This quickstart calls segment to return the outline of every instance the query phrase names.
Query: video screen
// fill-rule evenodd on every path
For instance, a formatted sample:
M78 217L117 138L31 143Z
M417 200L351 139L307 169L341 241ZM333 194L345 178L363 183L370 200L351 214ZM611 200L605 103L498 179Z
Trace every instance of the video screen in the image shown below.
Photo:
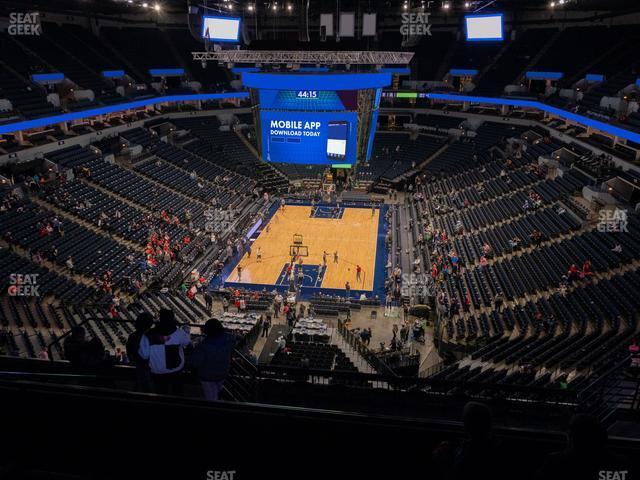
M328 127L327 152L327 156L329 160L344 160L346 156L346 150L349 124L344 121L335 121L333 122L329 122Z
M471 15L465 16L465 23L466 37L467 41L500 41L504 39L503 30L503 14L487 14L485 15Z
M239 42L240 26L240 18L223 17L203 16L202 35L203 38L216 42Z
M262 156L265 161L280 163L319 164L330 164L335 163L352 164L356 163L357 137L357 91L286 90L259 90L260 116L262 132Z

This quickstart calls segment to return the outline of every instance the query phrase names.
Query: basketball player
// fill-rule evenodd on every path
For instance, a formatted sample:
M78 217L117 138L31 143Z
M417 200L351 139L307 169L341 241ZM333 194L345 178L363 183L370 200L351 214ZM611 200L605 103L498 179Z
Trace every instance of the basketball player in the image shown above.
M284 213L285 207L285 201L283 197L280 202L281 209Z
M356 265L356 281L361 281L361 272L362 270L360 266L358 265Z
M326 251L324 251L323 254L323 265L326 269L327 263L327 255L328 255Z
M262 259L262 256L261 247L258 247L256 251L256 259L257 263L260 263Z
M338 251L334 251L333 257L334 259L334 263L337 264L338 264Z
M373 218L375 214L375 205L376 204L372 203L371 212L371 217Z
M242 268L239 264L237 268L238 281L241 281Z

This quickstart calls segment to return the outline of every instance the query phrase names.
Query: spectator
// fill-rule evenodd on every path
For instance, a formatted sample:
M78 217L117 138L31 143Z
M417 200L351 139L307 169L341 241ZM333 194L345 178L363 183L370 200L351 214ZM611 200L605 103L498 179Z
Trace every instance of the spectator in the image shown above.
M615 471L630 470L624 459L613 455L606 450L607 434L605 429L593 415L577 414L571 420L567 435L568 447L563 451L548 455L542 467L537 473L536 478L545 480L587 479L605 478L598 474L603 471Z
M502 309L504 301L503 293L499 292L495 295L494 300L494 307L496 311L496 312L500 313Z
M72 328L70 336L64 341L64 351L65 357L71 364L74 368L85 369L94 369L106 365L106 353L101 341L96 337L87 340L85 328L81 327Z
M271 325L272 319L270 314L267 314L263 322L262 327L262 337L268 337L269 332Z
M206 310L210 313L212 313L213 307L213 298L210 292L207 289L204 294L205 306Z
M499 450L497 443L492 433L492 424L491 413L487 405L477 402L470 402L465 405L463 412L463 419L464 429L467 437L456 451L453 463L453 478L457 480L470 479L499 479L504 478L500 469L504 461L496 454Z
M208 320L203 328L205 338L195 348L190 358L189 364L194 370L200 381L203 391L204 396L207 401L217 401L221 390L230 368L231 356L234 344L234 339L232 334L226 331L220 321L212 318Z
M189 327L178 328L173 311L166 309L161 309L159 315L159 321L157 325L142 336L138 355L144 360L148 360L152 378L157 393L168 394L168 393L177 394L181 393L180 373L185 365L184 348L190 344Z
M575 264L571 264L569 268L567 273L568 281L572 282L578 279L580 275L580 273Z
M67 268L68 269L70 274L73 274L74 272L74 264L71 256L68 256L68 257L65 263Z
M135 323L135 329L128 338L126 344L126 350L129 360L136 368L136 390L142 392L149 392L152 390L151 385L151 374L149 368L149 364L148 360L143 359L139 354L140 343L143 336L153 325L153 318L151 314L147 312L142 312L137 317Z

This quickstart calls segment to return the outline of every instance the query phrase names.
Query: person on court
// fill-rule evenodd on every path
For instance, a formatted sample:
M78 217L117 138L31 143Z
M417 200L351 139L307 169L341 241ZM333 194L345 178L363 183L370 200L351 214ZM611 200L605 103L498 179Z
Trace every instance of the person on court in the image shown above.
M241 281L242 268L239 264L237 268L238 281Z
M258 247L256 251L256 259L257 263L260 263L262 259L262 254L261 247Z
M280 206L282 211L286 210L285 209L285 201L283 197L280 202Z
M324 251L323 254L323 265L326 269L327 263L327 255L328 255L326 251Z
M373 218L375 214L375 204L372 203L371 212L371 217Z
M333 257L334 259L334 263L337 264L338 264L338 251L334 251Z
M251 246L249 243L246 248L247 254L247 258L251 259L252 248L251 250Z
M357 281L361 281L361 273L362 269L361 268L359 265L356 265L356 279Z

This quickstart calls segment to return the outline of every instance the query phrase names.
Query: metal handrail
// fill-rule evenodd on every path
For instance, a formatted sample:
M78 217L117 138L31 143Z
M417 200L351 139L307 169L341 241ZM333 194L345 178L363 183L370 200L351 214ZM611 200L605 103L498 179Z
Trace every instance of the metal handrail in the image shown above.
M242 398L236 398L237 392L230 392L227 385L225 388L229 394L238 400L247 401L256 394L258 370L256 366L237 349L234 348L231 360L231 372L233 376L232 384L238 389L243 390ZM91 321L114 323L125 323L132 324L136 322L120 318L116 319L97 317L85 317L76 327L82 326ZM48 357L51 362L55 362L52 352L53 347L61 342L65 338L71 334L72 329L69 330L57 338L47 346ZM182 326L202 328L202 324L183 323ZM241 386L240 382L249 383Z
M383 373L392 378L398 378L399 376L382 360L375 355L365 344L350 331L340 319L338 319L338 331L349 345L355 349L370 365L373 368L378 372Z

